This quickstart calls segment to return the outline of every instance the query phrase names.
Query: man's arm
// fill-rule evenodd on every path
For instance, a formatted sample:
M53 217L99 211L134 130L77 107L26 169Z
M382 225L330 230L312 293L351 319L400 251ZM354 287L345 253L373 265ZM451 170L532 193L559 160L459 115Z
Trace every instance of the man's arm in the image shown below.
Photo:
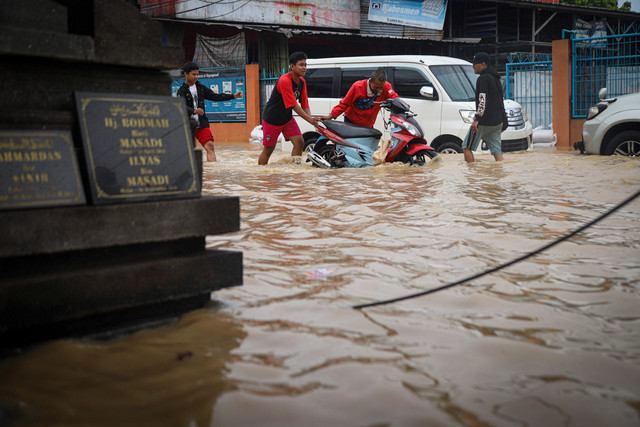
M218 94L214 92L209 88L201 84L199 85L203 88L204 99L205 99L218 102L223 101L232 100L236 98L237 97L233 94L225 94L227 93Z
M476 112L474 120L470 127L473 132L478 132L479 118L483 116L486 110L486 106L488 87L486 79L481 77L477 79L476 94Z
M306 121L313 125L313 126L317 126L317 124L320 118L312 117L310 112L310 108L306 108L304 109L298 104L296 104L293 108L294 111L301 117Z
M176 93L177 97L182 98L184 99L188 116L191 116L195 114L195 109L193 108L193 104L187 101L186 92L188 89L185 90L184 86L181 86Z
M355 82L351 87L348 92L343 99L339 101L338 105L333 108L330 114L334 119L338 117L348 109L353 103L356 91L355 86Z
M398 98L399 96L393 89L390 83L386 81L384 90L387 91L389 100L390 99L394 98Z
M484 115L486 108L486 104L488 92L488 87L486 79L480 78L477 80L476 95L476 111L475 118L476 120Z

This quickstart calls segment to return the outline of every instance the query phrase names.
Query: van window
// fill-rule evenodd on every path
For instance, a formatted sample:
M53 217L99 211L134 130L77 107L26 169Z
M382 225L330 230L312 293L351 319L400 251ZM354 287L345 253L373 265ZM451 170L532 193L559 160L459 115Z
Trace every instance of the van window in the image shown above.
M475 74L471 65L438 65L436 66L431 66L430 69L440 83L453 101L473 101L475 98L475 87L478 76Z
M407 98L421 98L420 89L424 86L430 86L432 85L429 79L419 69L396 67L394 70L394 80L393 89L397 92L400 97Z
M342 74L340 90L340 97L344 97L348 91L351 87L353 83L359 80L368 79L371 75L379 67L373 67L369 68L346 68L342 69Z
M316 69L308 69L304 77L307 84L307 92L309 98L316 97L327 98L331 97L334 77L334 68L318 68Z

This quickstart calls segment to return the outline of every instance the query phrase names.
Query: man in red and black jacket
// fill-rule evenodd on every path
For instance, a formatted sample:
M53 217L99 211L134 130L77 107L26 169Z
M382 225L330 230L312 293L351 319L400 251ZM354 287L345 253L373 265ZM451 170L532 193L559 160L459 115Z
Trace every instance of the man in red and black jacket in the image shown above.
M398 98L398 94L393 89L391 85L387 80L385 70L379 69L374 71L369 79L356 81L351 87L345 97L341 100L337 106L333 108L330 114L322 117L323 121L338 118L343 112L345 117L344 121L353 124L364 127L373 127L377 116L380 110L380 103L385 100L392 98Z
M177 97L185 98L186 107L188 116L192 118L198 122L195 136L199 143L203 146L207 153L207 161L216 161L216 157L214 149L214 139L211 132L209 121L204 110L204 100L219 101L233 100L242 97L243 93L239 91L234 94L217 94L207 87L198 82L199 74L199 68L197 64L193 62L188 62L183 65L182 71L185 77L185 81L177 91Z
M302 52L295 52L290 57L290 72L280 77L264 109L262 125L263 133L263 148L258 161L258 165L266 165L275 148L278 137L282 133L285 139L293 143L292 156L302 156L304 140L292 113L294 111L302 118L314 126L316 126L319 119L311 116L307 94L306 81L302 78L306 72L306 62L307 56Z

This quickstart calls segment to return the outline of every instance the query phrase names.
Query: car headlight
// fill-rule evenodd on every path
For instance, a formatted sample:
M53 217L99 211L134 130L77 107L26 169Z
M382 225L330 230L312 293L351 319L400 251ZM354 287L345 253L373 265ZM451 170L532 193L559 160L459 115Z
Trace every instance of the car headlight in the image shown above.
M521 108L521 112L523 117L524 124L525 123L528 121L528 116L524 108Z
M587 114L586 120L588 120L592 119L598 115L607 108L607 104L597 104L595 105L590 107Z
M475 119L475 110L460 110L459 112L463 121L468 124L472 124Z

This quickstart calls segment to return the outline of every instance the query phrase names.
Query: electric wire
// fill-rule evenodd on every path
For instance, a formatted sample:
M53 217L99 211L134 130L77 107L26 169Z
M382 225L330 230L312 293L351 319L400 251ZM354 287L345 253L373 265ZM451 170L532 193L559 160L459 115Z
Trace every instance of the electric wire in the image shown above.
M168 0L160 3L150 4L145 3L140 7L141 11L147 11L151 9L156 9L161 8L167 6L174 5L174 6L191 0Z
M224 0L209 1L201 0L197 0L206 4L190 9L180 11L176 11L173 15L162 15L154 16L154 18L159 18L178 17L178 15L183 15L183 14L216 5L228 5L240 2L244 0L233 0L225 2ZM211 19L218 18L228 15L237 11L245 6L253 0L246 0L243 4L230 11L219 15L213 16L207 16L207 19ZM158 7L158 5L150 5L149 8L154 8ZM186 1L182 1L181 3L187 2ZM143 10L148 12L148 9ZM179 1L174 4L180 3Z
M352 308L359 309L388 304L410 299L441 291L473 280L505 268L538 254L570 238L595 224L612 214L640 196L640 190L639 190L603 214L573 231L552 242L524 255L485 271L457 281L449 284L416 293L390 299L374 301L374 302L353 305Z

